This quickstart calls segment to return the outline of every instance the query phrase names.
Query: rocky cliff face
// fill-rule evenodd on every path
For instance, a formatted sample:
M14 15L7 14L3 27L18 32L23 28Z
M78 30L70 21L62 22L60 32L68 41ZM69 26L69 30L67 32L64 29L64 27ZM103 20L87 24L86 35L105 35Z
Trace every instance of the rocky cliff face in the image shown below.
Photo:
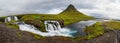
M39 28L41 27L41 21L39 20L26 20L25 22L26 24L30 24L35 26Z
M5 22L5 18L0 18L0 22Z

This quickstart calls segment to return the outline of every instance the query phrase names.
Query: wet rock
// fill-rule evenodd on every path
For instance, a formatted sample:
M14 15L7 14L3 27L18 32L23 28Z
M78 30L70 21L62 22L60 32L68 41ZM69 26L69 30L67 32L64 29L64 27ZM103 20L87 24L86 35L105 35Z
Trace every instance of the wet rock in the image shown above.
M64 27L64 20L56 20L60 23L61 27Z
M25 23L28 24L34 25L36 27L40 28L41 26L41 21L39 20L26 20Z
M58 21L59 22L61 27L64 27L64 20L45 20L48 21Z
M5 18L0 18L0 22L5 22Z
M38 20L26 20L25 22L26 24L30 24L35 26L39 28L42 27L41 24L43 25L44 23L42 21ZM58 21L60 24L62 28L64 25L64 21L62 20L52 20L54 21Z

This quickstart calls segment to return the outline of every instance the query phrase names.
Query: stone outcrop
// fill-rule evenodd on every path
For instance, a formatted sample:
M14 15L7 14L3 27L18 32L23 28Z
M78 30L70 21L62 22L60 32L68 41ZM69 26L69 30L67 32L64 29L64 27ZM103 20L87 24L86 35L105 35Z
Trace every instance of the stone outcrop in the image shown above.
M26 20L25 22L26 24L30 24L35 26L39 28L42 27L41 25L45 24L39 20ZM62 28L64 25L64 21L62 20L55 20L53 21L58 21L60 24Z
M41 24L42 22L38 20L26 20L25 23L28 24L34 25L36 27L40 28L41 26Z
M0 18L0 22L5 22L5 18Z

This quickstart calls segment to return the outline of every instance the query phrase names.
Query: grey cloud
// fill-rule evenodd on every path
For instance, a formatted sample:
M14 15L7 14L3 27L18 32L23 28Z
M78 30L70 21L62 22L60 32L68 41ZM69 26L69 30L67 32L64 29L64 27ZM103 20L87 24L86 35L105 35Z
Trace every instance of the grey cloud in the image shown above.
M60 11L64 10L69 4L73 4L76 8L88 15L91 15L97 17L99 16L104 17L108 17L109 18L110 17L116 19L118 19L120 15L119 16L120 7L119 3L120 5L120 1L118 0L119 1L115 0L0 0L0 14L1 12L0 16L3 16L15 14L30 13L60 13Z

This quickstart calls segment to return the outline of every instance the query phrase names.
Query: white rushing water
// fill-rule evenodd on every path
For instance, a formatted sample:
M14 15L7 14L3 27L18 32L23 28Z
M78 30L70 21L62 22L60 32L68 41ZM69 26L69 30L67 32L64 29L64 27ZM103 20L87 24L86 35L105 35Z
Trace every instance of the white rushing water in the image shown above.
M46 31L50 32L59 31L60 31L61 27L58 21L46 21L44 22L46 29Z
M67 36L67 37L72 37L71 33L73 33L71 30L67 29L66 28L60 29L59 30L52 30L53 29L56 29L52 27L56 27L57 29L58 27L55 26L51 24L50 26L49 26L50 28L47 28L48 29L48 32L42 32L33 26L33 25L26 24L22 22L18 22L17 24L19 25L20 30L22 30L22 31L28 31L28 32L32 32L32 33L38 34L38 35L42 35L42 36ZM50 26L51 26L51 27ZM75 32L75 31L74 31Z
M19 19L15 16L7 16L9 17L5 18L5 22L8 22L13 20L17 21Z

